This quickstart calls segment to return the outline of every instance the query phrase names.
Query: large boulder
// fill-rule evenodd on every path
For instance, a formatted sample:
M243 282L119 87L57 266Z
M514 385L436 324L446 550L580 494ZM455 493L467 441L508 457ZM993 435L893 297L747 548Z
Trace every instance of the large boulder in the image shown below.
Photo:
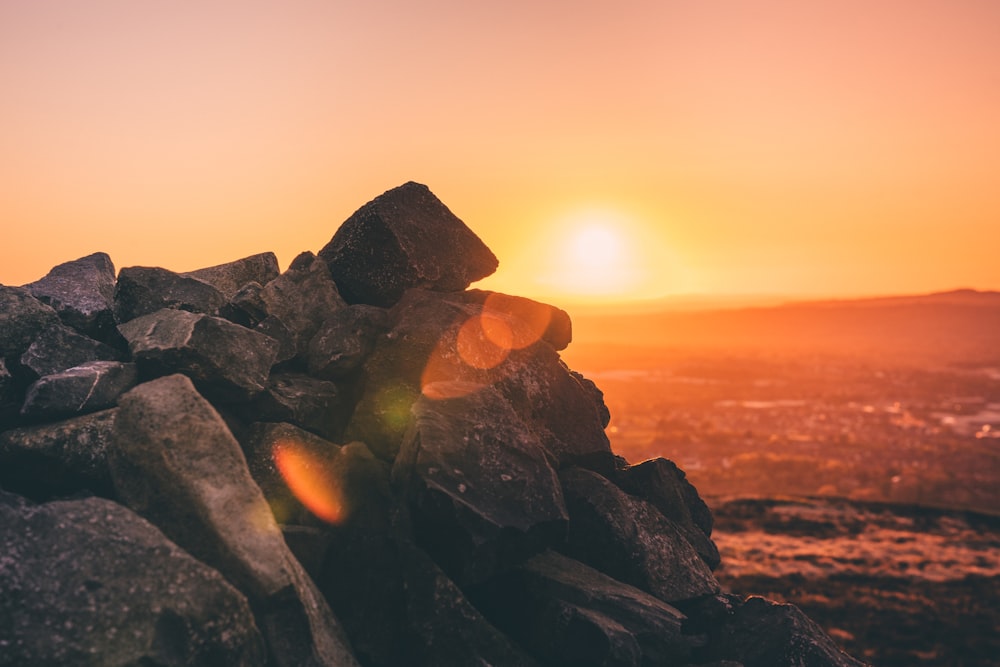
M221 292L207 282L157 267L137 267L124 267L119 273L114 294L114 313L116 321L120 323L167 308L211 315L215 315L228 299Z
M378 336L388 330L389 326L388 312L384 309L365 305L352 305L336 311L324 321L310 341L307 349L306 362L309 373L317 377L332 380L346 379L359 368L374 349Z
M393 478L410 504L417 540L459 584L481 581L564 539L567 517L558 477L549 464L543 443L519 417L503 396L490 386L475 386L462 396L440 400L421 397L412 408L414 418L393 468Z
M277 342L270 337L220 318L173 309L164 309L136 318L119 326L120 332L128 342L131 353L143 375L147 377L180 372L189 376L214 398L225 400L247 400L264 389L277 353Z
M86 335L106 342L114 336L113 299L116 279L115 268L108 254L99 252L53 267L43 278L24 286L34 296L54 309L65 324Z
M279 268L277 258L271 251L250 256L230 262L179 274L182 276L196 279L209 284L219 291L227 300L231 300L244 286L250 283L256 283L262 285L276 278L279 274Z
M443 291L461 291L473 282L492 274L498 266L498 260L482 241L424 185L408 182L379 196L358 210L341 225L331 240L318 254L325 261L344 298L350 303L364 303L387 307L395 303L408 288L417 287Z
M591 566L618 580L641 589L668 603L686 600L719 592L719 586L707 565L684 537L677 525L648 502L628 495L602 476L580 468L570 468L559 473L570 518L568 544L563 548L566 554Z
M36 377L41 377L62 371L92 361L119 361L122 355L115 349L105 344L83 335L66 326L60 324L40 330L20 359L21 366L31 371Z
M229 665L251 667L266 664L263 643L246 599L216 571L191 557L166 538L158 529L121 505L98 498L30 505L12 494L0 494L0 665L201 666Z
M111 361L94 361L43 377L29 387L21 413L24 417L35 420L42 418L59 418L106 409L114 406L119 396L137 383L137 372L135 364Z
M38 334L45 329L61 324L59 317L54 310L34 297L27 289L0 285L0 354L6 361L18 363L21 357L33 342Z
M35 500L45 500L57 495L67 495L86 490L107 497L112 497L114 493L107 461L107 453L112 437L117 409L110 409L53 423L17 428L0 433L0 486Z

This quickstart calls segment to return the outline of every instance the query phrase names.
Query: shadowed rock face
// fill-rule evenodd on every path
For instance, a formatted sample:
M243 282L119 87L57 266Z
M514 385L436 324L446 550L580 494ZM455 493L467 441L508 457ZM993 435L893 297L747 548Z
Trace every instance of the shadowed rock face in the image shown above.
M116 279L114 264L106 253L95 253L85 257L58 265L51 270L45 277L24 286L35 297L53 308L65 324L84 334L103 341L114 335L113 299Z

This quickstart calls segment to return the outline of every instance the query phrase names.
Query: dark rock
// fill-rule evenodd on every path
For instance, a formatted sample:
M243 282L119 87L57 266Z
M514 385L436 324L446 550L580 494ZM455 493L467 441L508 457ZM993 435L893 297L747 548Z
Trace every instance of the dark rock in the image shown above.
M183 273L179 275L197 279L214 287L228 300L232 300L239 291L249 283L265 284L278 277L279 273L278 261L274 253L266 252L247 257L231 262Z
M115 268L109 256L100 252L53 267L45 277L24 286L36 298L52 307L66 325L92 338L107 342L115 335L115 323L113 313L113 299L116 279Z
M211 315L215 315L227 300L220 291L208 283L158 267L125 267L119 273L114 295L114 315L119 324L167 308Z
M454 580L461 584L483 580L564 539L567 516L558 477L548 463L543 444L520 419L504 398L493 387L481 386L461 397L439 400L422 397L413 406L414 420L393 467L393 477L410 503L417 541Z
M721 625L715 625L710 628L709 641L701 656L703 660L735 660L747 667L863 667L863 663L844 653L820 627L793 605L776 603L759 597L750 597L744 602L736 605L730 617Z
M615 479L619 487L630 494L648 501L681 529L684 536L711 569L715 569L721 562L718 550L710 538L712 526L712 514L684 473L673 462L663 458L656 458L628 467L618 472Z
M179 372L189 376L212 397L222 400L246 400L264 389L276 354L277 344L272 338L216 317L170 309L163 309L154 313L137 318L119 326L119 330L128 342L133 357L144 375L153 376Z
M96 498L31 506L12 495L0 492L0 627L0 663L7 665L159 665L168 666L265 665L263 642L245 598L217 572L189 556L144 519L116 503Z
M17 362L42 330L61 325L60 319L54 310L33 297L27 289L0 285L0 355L9 362Z
M572 325L569 313L554 306L523 297L482 290L467 290L466 297L484 306L484 312L498 316L511 323L516 323L512 328L514 347L519 349L527 346L540 339L546 341L556 350L564 350L572 340Z
M137 383L137 372L135 364L112 361L94 361L43 377L29 387L21 413L24 417L32 419L64 417L106 409L114 406L119 396Z
M116 408L49 424L17 428L0 433L0 486L36 500L45 500L58 495L67 495L85 490L110 498L114 494L107 462L107 452L113 433Z
M339 440L350 416L352 405L333 382L314 378L301 373L276 373L271 376L265 389L248 405L248 417L262 421L289 422L329 440Z
M259 488L254 484L239 446L217 412L197 393L188 377L174 374L139 386L121 397L113 444L108 455L115 487L123 502L159 527L180 546L219 571L248 597L273 659L277 665L319 664L324 665L355 665L345 635L312 582L290 552Z
M23 402L23 384L8 370L5 359L0 355L0 432L12 425L19 415L20 408Z
M388 313L385 309L364 305L353 305L341 309L325 320L309 343L306 360L309 373L317 377L333 380L345 378L359 368L374 348L378 336L389 329L389 320Z
M572 468L559 473L570 518L569 537L566 553L614 578L637 587L667 602L672 603L718 592L719 586L708 567L684 537L679 527L648 502L628 495L602 476L579 468Z
M40 331L20 359L21 366L31 370L37 377L42 377L93 361L117 361L122 357L117 350L105 344L85 336L66 326L59 324Z
M395 303L409 287L420 287L442 291L463 291L470 283L492 274L498 265L497 259L476 235L459 219L424 185L409 182L379 196L358 210L341 225L331 240L318 254L326 263L343 296L350 303L364 303L386 307Z
M594 382L588 379L578 372L570 370L570 374L584 391L591 396L602 428L607 428L610 422L611 416L610 412L604 401L604 395Z
M267 317L267 307L260 295L264 286L255 282L250 282L245 285L231 297L230 301L220 309L220 316L240 325L253 328Z
M494 623L547 665L644 665L681 666L690 660L693 647L703 644L703 640L682 634L683 614L675 608L640 590L617 581L583 564L548 550L532 558L519 568L475 588L471 594L476 604Z

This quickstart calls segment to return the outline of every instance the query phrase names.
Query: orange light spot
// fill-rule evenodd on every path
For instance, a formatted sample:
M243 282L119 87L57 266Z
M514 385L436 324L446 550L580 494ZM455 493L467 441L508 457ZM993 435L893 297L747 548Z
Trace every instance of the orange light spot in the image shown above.
M499 293L492 293L484 303L484 313L501 313L509 316L510 325L505 328L511 332L510 348L515 349L523 349L537 342L545 333L550 323L552 315L552 307L524 298L511 296ZM494 339L494 327L483 327L486 333L497 346L503 346L503 339Z
M483 370L494 368L503 362L510 353L513 343L513 332L505 320L497 315L484 311L481 315L473 317L464 323L457 334L456 347L462 360L471 367Z
M282 442L275 445L273 452L273 458L288 487L303 505L319 518L330 523L338 523L344 518L345 508L338 483L328 462L294 442Z

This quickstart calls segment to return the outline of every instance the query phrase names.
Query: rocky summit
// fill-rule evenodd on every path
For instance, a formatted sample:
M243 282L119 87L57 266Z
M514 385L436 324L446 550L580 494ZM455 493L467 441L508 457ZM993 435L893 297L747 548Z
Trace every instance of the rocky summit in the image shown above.
M570 316L550 304L468 288L495 270L498 261L477 236L422 184L408 183L376 197L343 223L325 248L303 253L282 273L272 252L182 274L158 267L128 267L117 270L103 252L66 262L32 285L0 287L0 665L493 666L840 667L859 665L796 607L724 593L712 573L719 564L710 511L678 467L664 458L631 464L613 453L605 432L609 417L599 387L565 365L558 353L572 341Z

